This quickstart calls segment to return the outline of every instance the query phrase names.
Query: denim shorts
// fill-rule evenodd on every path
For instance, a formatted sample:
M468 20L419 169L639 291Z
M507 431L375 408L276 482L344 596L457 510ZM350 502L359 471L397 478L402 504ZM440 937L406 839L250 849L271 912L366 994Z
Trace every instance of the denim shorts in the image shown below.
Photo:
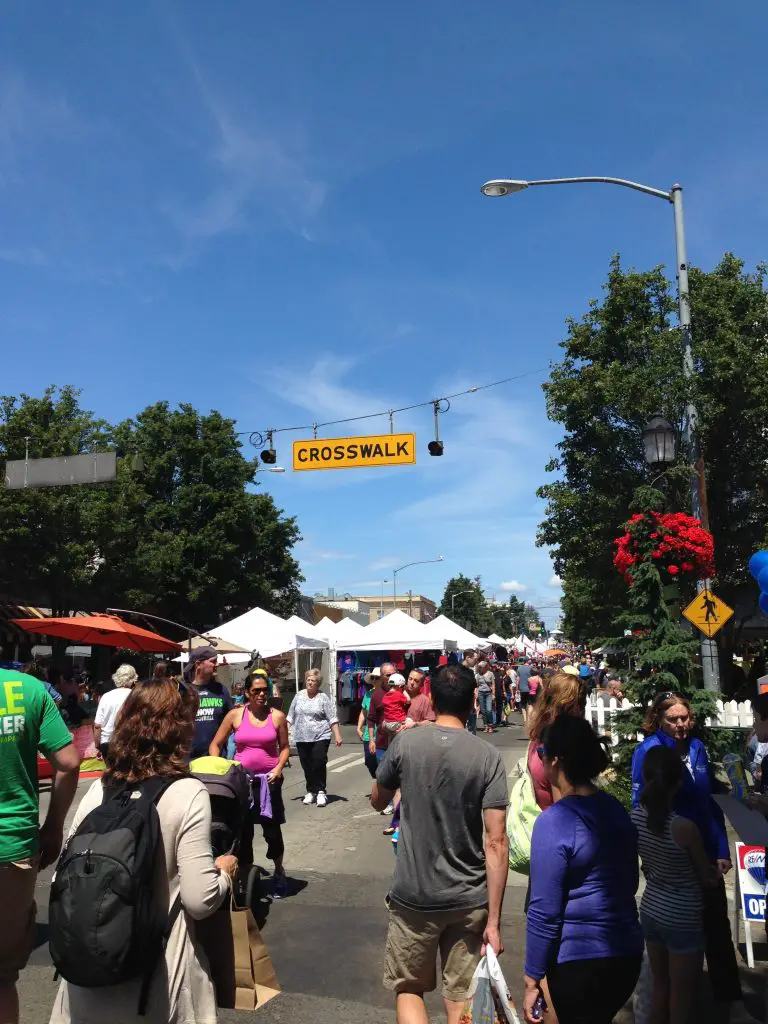
M642 929L646 943L664 947L669 953L681 955L688 955L704 951L705 941L703 929L698 930L682 929L663 924L650 917L646 913L641 913L640 918Z

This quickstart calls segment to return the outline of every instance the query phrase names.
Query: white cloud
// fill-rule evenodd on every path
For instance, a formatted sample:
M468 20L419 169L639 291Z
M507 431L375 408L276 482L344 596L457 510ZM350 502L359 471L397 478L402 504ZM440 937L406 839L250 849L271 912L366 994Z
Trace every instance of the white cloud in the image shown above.
M314 237L308 226L321 210L328 192L326 184L311 171L306 143L287 127L271 128L238 114L216 94L204 77L198 65L192 60L192 69L202 107L207 115L208 138L197 144L198 154L212 182L204 196L184 201L175 199L165 204L165 211L182 235L190 239L209 239L219 235L247 228L253 207L259 207L261 222L265 215L278 220L281 226L310 241Z
M530 590L528 586L514 579L509 581L501 583L501 590L510 593L524 593Z
M555 589L562 589L562 582L560 578L557 574L553 574L550 578L548 582L548 587Z

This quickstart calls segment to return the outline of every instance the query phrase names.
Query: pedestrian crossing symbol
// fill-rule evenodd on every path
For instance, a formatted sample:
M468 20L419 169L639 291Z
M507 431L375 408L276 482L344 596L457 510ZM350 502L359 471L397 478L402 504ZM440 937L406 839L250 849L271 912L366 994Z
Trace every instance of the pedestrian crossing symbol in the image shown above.
M733 615L733 609L706 588L698 594L683 611L682 615L709 638L713 637Z

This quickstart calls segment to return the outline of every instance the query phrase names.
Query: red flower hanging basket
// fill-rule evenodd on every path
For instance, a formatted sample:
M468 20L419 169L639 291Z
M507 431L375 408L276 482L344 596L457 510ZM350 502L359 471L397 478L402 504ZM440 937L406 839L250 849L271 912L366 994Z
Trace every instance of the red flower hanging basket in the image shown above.
M663 579L703 579L714 575L714 548L712 535L704 529L700 521L684 513L665 513L648 512L634 515L625 525L626 532L615 541L616 550L614 564L629 586L633 583L633 568L639 563L652 558Z

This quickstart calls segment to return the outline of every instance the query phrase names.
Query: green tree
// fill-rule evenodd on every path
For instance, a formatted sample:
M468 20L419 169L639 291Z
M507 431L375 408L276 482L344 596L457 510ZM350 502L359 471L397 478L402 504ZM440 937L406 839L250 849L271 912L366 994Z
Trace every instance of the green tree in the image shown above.
M0 489L0 585L6 595L23 603L38 604L52 609L53 614L67 614L75 608L92 608L91 588L99 554L95 526L111 503L109 485L67 487L39 487L16 490ZM110 426L79 405L79 392L70 386L48 387L40 398L25 395L0 397L0 456L5 460L23 459L28 445L30 458L62 457L107 450L111 447Z
M563 425L565 434L548 469L558 477L538 491L548 504L537 542L551 547L555 569L563 581L564 630L574 640L588 640L608 635L617 610L626 607L626 591L612 566L613 544L626 517L635 489L649 480L642 449L642 430L649 417L659 411L680 427L687 398L692 396L699 412L699 433L706 465L711 529L714 533L718 589L730 604L751 593L746 568L747 557L762 539L768 514L768 491L765 467L768 463L768 394L763 385L768 369L768 311L764 267L745 274L742 262L728 253L712 272L690 269L696 374L689 383L683 379L679 331L672 325L676 299L661 267L646 272L624 271L617 256L612 261L602 303L594 299L583 319L569 321L563 360L554 366L545 390L549 418ZM666 490L667 507L690 512L689 486L677 476ZM689 455L680 441L678 458L684 463Z
M121 451L142 457L143 471L133 472L131 457L122 461L114 494L113 515L102 520L98 547L103 561L94 578L94 587L106 600L207 628L257 605L281 615L296 611L301 575L291 550L300 536L295 519L283 515L270 496L254 489L256 462L244 457L232 421L215 412L203 416L187 403L174 410L162 401L114 427L114 438Z
M505 639L512 637L514 631L513 620L510 608L508 604L494 604L489 606L490 611L493 619L494 625L493 631Z
M484 638L494 631L495 625L493 614L483 595L480 577L470 578L461 574L448 580L438 612L447 616L480 638ZM454 595L453 611L451 599Z

